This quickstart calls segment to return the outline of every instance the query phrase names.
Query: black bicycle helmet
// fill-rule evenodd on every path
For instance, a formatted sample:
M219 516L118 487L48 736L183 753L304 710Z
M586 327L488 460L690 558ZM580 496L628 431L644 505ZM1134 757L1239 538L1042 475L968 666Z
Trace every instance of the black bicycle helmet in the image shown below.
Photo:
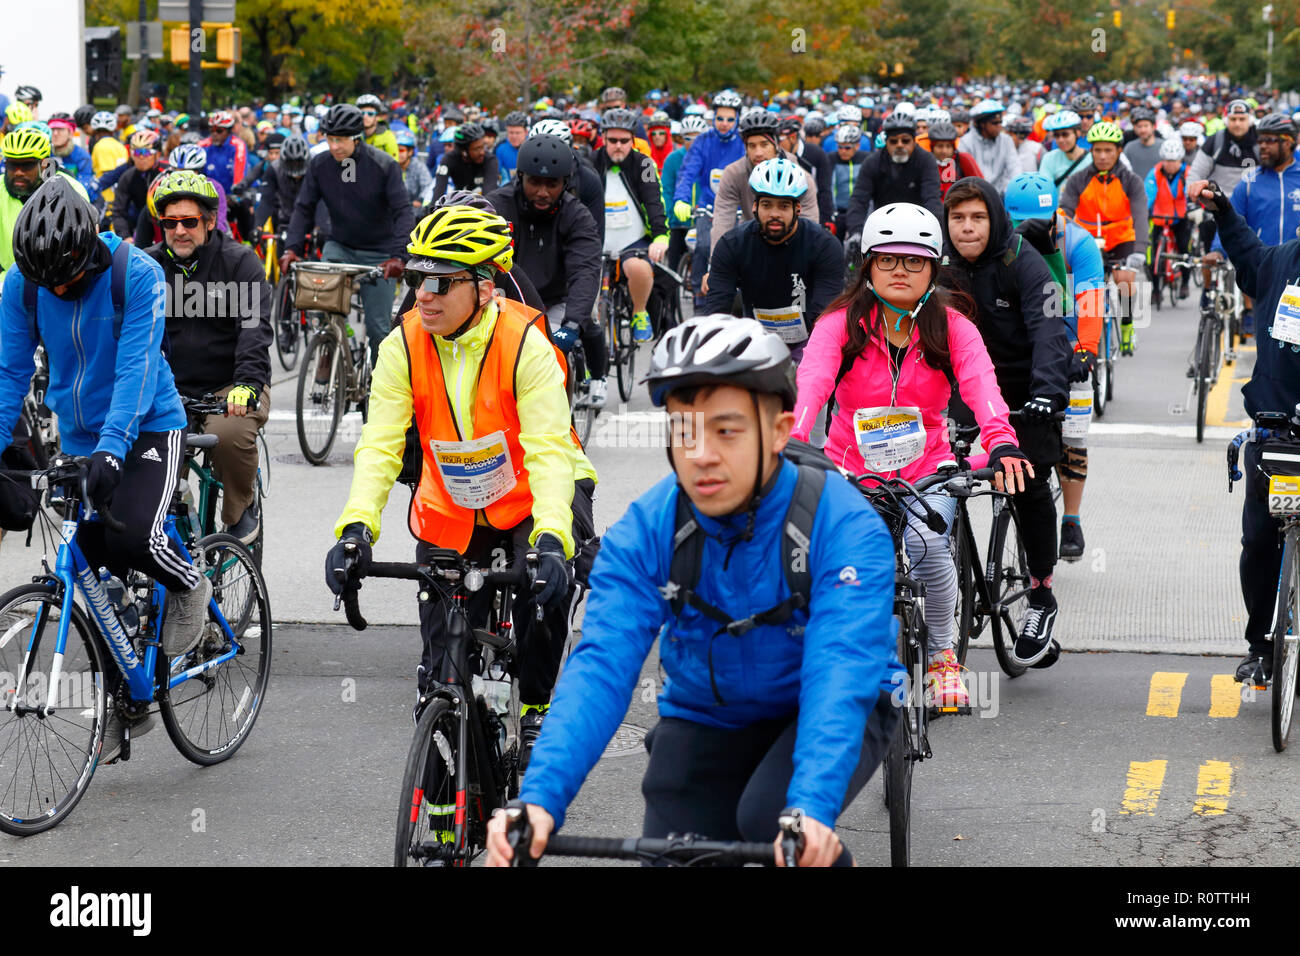
M496 209L488 199L481 194L463 190L456 190L440 197L428 208L432 210L448 206L461 205L470 206L488 212L496 213Z
M881 129L886 135L897 132L904 132L914 134L916 129L914 115L895 111L883 120Z
M574 171L576 159L573 149L557 137L546 135L530 136L518 150L516 170L521 175L567 179Z
M775 115L763 109L751 109L743 114L739 121L737 129L742 140L751 135L763 134L774 138L777 134L779 124Z
M604 130L618 129L630 132L634 131L637 123L637 115L630 110L621 108L606 110L601 118L601 125Z
M1132 109L1130 114L1130 118L1133 123L1144 121L1155 122L1155 114L1148 108L1139 106Z
M799 134L803 128L801 122L798 117L791 116L781 119L778 126L778 130L781 135Z
M479 122L471 121L459 125L454 128L454 141L459 146L467 147L485 136L485 129Z
M1291 136L1294 140L1297 135L1295 122L1288 115L1278 112L1274 112L1267 115L1258 121L1256 128L1259 133L1272 133Z
M1017 115L1006 121L1005 126L1007 132L1012 134L1029 136L1033 129L1033 123L1028 117L1021 115ZM930 137L933 141L933 133L931 132Z
M39 103L42 99L42 94L40 90L34 86L30 85L20 85L15 92L15 99L21 102L30 104Z
M69 283L93 262L99 240L95 211L77 191L68 176L54 175L36 190L23 206L15 222L12 245L14 260L20 271L27 280L49 289Z
M504 120L504 126L507 127L515 126L527 128L529 125L528 115L518 109L507 114Z
M813 117L805 120L804 125L805 134L810 137L820 136L827 128L825 120L819 117Z
M955 109L950 111L950 118L953 123L965 123L970 124L971 118L969 111L965 109Z
M340 103L331 107L321 122L320 127L321 132L327 135L340 136L359 136L363 134L364 126L361 110L357 106L347 103Z
M84 105L77 108L73 114L73 120L79 128L85 127L89 125L97 110L93 105Z

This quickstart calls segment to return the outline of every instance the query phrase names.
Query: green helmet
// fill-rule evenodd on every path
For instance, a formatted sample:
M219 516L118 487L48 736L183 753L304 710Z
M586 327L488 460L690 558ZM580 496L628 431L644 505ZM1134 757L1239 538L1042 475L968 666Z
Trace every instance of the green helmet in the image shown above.
M203 174L192 170L174 169L162 174L153 190L152 203L158 215L162 214L168 204L179 199L192 199L208 210L217 211L219 200L215 185Z
M1087 138L1088 144L1099 143L1105 143L1122 144L1125 135L1118 126L1110 122L1102 121L1094 124L1088 131Z

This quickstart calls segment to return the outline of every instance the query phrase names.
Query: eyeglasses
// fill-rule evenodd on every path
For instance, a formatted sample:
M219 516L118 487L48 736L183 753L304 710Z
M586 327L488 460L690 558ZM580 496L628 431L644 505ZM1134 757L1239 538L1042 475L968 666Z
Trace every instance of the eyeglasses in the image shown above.
M363 109L359 112L361 112L363 116L377 116L377 110L373 109Z
M608 145L630 145L633 141L633 137L621 138L615 138L606 136L605 140Z
M201 221L199 217L181 217L177 218L159 218L158 222L164 231L173 231L179 226L184 226L185 229L190 230L196 229Z
M895 136L887 137L886 143L890 145L907 145L913 143L913 137L909 135L904 135L902 136Z
M912 273L918 273L922 272L928 260L924 257L914 255L904 256L899 256L891 254L879 254L873 256L873 261L882 272L893 272L901 262L906 271Z
M427 292L439 296L447 295L456 283L478 281L476 277L431 276L427 273L416 270L408 270L403 273L403 280L410 289Z
M1265 134L1257 136L1257 142L1262 145L1267 144L1276 144L1280 143L1281 139L1279 136Z

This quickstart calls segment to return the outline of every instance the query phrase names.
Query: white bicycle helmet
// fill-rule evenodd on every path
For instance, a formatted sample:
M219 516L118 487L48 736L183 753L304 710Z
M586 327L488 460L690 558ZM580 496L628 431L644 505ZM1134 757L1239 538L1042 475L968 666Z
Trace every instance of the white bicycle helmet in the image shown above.
M915 105L906 101L904 101L897 104L894 108L893 112L903 115L909 115L915 119L917 111Z
M807 181L802 168L796 163L782 156L758 163L749 176L749 185L756 197L760 195L797 200L807 192Z
M873 250L903 252L937 259L941 255L942 233L939 221L929 210L916 204L900 202L889 204L877 209L868 217L864 225L861 240L861 250L864 255Z
M173 168L203 171L207 164L207 155L205 149L195 144L178 144L168 156L168 162Z
M739 110L742 104L742 100L739 94L731 90L722 90L713 97L712 105L715 109L721 107Z
M923 106L915 111L914 118L916 122L929 124L932 120L932 110L927 106Z
M685 115L681 122L681 130L683 134L702 134L708 130L708 124L700 115Z
M860 142L862 133L860 127L850 124L838 127L835 134L835 140L837 144L856 144Z
M90 121L90 128L93 130L104 130L112 133L116 128L116 119L115 114L105 111L99 111L94 113Z
M780 395L787 410L793 409L796 392L794 364L787 346L754 319L736 318L727 314L712 314L692 318L669 330L654 349L646 379L653 405L662 407L671 391L682 387L725 384L760 392Z
M1186 152L1180 140L1172 137L1163 141L1159 150L1159 156L1161 160L1174 160L1181 161L1185 158Z
M951 123L951 116L948 110L936 107L930 108L930 116L929 121L930 125L942 122Z
M1187 121L1180 125L1178 132L1180 137L1189 138L1200 138L1204 131L1203 127L1198 123L1191 121Z
M841 123L851 123L856 125L860 125L862 121L862 112L860 108L852 105L846 105L839 108L836 113L837 120Z
M567 144L571 144L572 138L571 128L565 121L554 119L544 119L536 122L529 130L528 136L547 135L555 136Z

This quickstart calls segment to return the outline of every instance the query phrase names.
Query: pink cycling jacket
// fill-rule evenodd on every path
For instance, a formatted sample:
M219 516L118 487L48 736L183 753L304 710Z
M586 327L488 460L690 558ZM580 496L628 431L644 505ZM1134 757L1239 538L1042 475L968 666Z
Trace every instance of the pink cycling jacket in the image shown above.
M847 334L845 326L846 310L842 308L820 317L805 345L797 373L798 390L793 437L807 441L814 418L834 390L837 406L824 450L838 465L857 474L867 470L854 436L853 416L856 409L891 405L892 361L885 339L874 336L836 389L835 383ZM997 384L994 368L975 324L952 308L947 310L949 347L955 380L980 427L980 444L987 451L1004 444L1016 445L1018 440L1009 422L1008 411ZM952 388L943 372L923 362L918 330L914 325L911 342L902 362L894 406L920 408L926 433L926 448L919 459L895 473L910 481L934 473L941 461L953 459L944 418Z

